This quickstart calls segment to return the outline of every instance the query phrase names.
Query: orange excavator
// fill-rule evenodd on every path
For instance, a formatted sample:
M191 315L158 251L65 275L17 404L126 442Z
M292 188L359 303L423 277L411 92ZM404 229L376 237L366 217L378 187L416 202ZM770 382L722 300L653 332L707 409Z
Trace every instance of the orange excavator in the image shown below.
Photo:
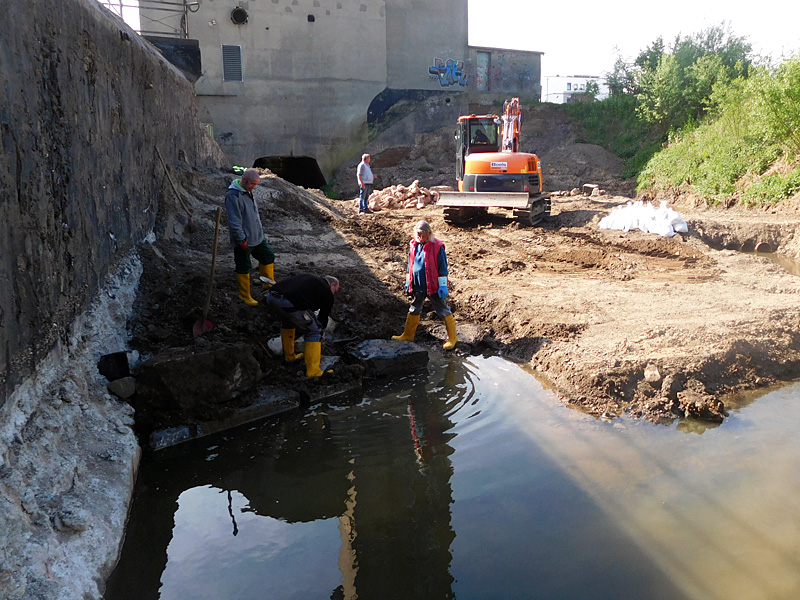
M513 210L513 214L525 224L534 225L550 214L550 196L543 191L541 162L535 154L519 152L519 140L522 114L518 98L504 102L504 115L471 115L458 117L458 128L455 133L456 149L456 174L458 182L458 192L441 191L437 205L444 207L444 219L450 223L459 224L486 213L492 207Z

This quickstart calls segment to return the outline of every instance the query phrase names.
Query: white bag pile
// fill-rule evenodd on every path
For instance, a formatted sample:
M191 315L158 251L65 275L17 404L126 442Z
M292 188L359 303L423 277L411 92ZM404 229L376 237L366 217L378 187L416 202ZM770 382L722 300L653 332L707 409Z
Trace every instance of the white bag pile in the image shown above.
M667 237L671 237L678 233L687 233L689 228L679 213L667 207L667 201L661 201L660 208L655 209L650 202L637 201L632 203L628 202L626 206L614 208L609 215L601 219L599 225L599 229L612 229L625 231L640 230L646 233L652 233Z
M431 203L435 203L438 199L438 191L432 191L419 185L419 180L414 180L410 186L398 185L394 185L378 191L373 191L368 201L370 209L376 209L423 208Z

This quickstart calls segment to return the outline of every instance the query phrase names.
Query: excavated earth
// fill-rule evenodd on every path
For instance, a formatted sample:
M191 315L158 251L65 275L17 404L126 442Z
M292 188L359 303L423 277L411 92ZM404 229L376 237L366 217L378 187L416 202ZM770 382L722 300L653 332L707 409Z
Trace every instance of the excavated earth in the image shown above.
M606 419L626 413L660 423L688 417L718 422L726 417L726 394L790 380L800 375L800 278L768 257L751 252L757 245L791 258L800 256L797 197L769 210L710 209L688 197L668 199L689 225L689 232L670 238L640 232L599 229L598 222L616 206L632 201L631 182L619 179L620 161L596 146L558 142L547 150L554 165L544 176L563 184L596 183L610 192L600 196L553 195L552 216L534 227L520 225L508 211L496 210L462 227L445 224L440 206L383 211L370 215L358 215L354 189L342 184L343 200L329 200L321 192L297 187L267 172L256 192L268 239L277 256L275 272L278 279L300 272L337 275L342 284L332 315L338 325L323 345L323 354L342 358L321 380L306 380L301 364L287 365L268 350L269 341L279 336L279 326L263 303L251 308L238 299L224 213L210 316L215 328L193 341L192 326L201 316L211 262L215 215L234 173L175 172L193 216L191 224L176 204L158 241L143 248L144 273L131 329L133 346L145 358L172 347L249 342L268 382L311 395L317 387L358 380L362 371L346 360L347 348L367 338L387 338L402 331L407 305L403 290L408 241L416 221L426 219L446 245L450 270L450 298L460 339L455 354L494 353L533 368L564 402ZM406 162L393 166L376 155L377 188L421 178L423 185L449 184L446 167L409 172ZM431 311L424 313L416 340L437 352L446 336L442 320ZM404 161L431 164L432 159L403 150ZM262 292L253 270L254 298Z

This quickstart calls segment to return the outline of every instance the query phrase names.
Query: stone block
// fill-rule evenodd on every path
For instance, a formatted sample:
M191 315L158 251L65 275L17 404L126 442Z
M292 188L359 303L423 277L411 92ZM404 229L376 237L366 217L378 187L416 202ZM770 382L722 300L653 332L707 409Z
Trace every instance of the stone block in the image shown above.
M588 184L583 184L582 188L582 192L583 194L588 196L593 195L598 195L593 193L599 189L597 184L590 184L586 183Z
M351 356L363 366L367 376L378 377L399 376L415 371L426 369L429 359L427 350L420 345L413 342L374 339L364 341L359 344L350 352Z
M253 388L262 377L262 372L249 344L239 343L210 348L187 347L171 349L155 356L142 364L137 370L137 383L136 406L143 404L168 409L181 409L192 412L210 404L218 404L226 402Z

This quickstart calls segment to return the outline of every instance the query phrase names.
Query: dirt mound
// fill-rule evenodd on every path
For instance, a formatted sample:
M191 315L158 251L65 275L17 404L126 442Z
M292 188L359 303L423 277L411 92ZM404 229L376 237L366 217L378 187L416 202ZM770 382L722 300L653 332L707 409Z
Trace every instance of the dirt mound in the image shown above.
M561 145L541 155L547 189L551 191L560 190L569 190L580 187L585 183L597 184L603 189L618 193L629 190L632 184L621 180L621 176L624 166L623 160L598 145L570 143Z
M634 182L621 179L623 160L599 146L575 143L574 125L564 111L550 105L523 106L521 145L522 152L536 153L542 161L544 173L544 186L547 191L570 190L586 183L594 183L614 194L633 196ZM455 148L454 131L457 124L453 123L430 133L417 134L415 145L391 147L373 155L371 164L375 175L375 189L379 190L396 185L408 185L419 179L420 185L427 188L444 185L455 186ZM351 199L359 196L355 173L357 161L341 170L332 185L333 196L343 199ZM497 114L503 107L494 105L473 105L469 108L473 114Z

